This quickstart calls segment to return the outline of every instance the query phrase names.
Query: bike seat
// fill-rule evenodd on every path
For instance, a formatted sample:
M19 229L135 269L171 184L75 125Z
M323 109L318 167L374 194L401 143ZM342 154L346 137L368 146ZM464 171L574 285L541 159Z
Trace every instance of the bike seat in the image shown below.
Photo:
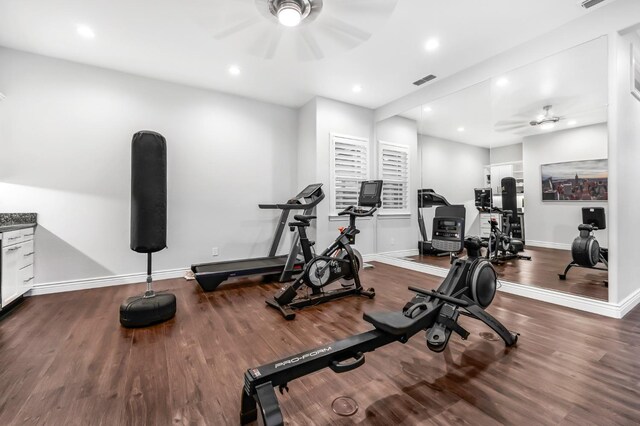
M317 218L317 216L313 215L294 215L294 219L297 221L304 222L309 222L309 221Z
M592 225L586 224L580 224L578 228L579 231L588 231L590 232L594 230L594 228Z
M502 210L502 212L504 215L511 216L513 213L513 211L511 210Z
M363 319L372 324L375 328L395 336L407 335L420 319L420 315L416 318L410 318L404 315L403 312L376 312L372 313L363 313Z

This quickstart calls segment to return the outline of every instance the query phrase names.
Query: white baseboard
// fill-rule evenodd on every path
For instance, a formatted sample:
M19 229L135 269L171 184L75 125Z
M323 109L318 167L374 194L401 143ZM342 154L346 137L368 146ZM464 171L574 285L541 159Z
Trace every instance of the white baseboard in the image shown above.
M527 246L556 249L561 250L571 250L571 244L567 244L551 242L542 241L528 240L527 238L526 242L526 246Z
M378 253L377 256L387 256L400 258L404 257L415 256L419 255L419 251L416 247L416 249L410 249L393 251Z
M640 303L640 289L638 289L622 301L619 305L620 312L621 314L620 318L622 318Z
M113 286L146 282L147 273L136 273L134 274L127 274L104 277L100 277L65 281L36 284L26 295L31 296L73 291ZM189 269L179 268L152 272L154 280L178 278L183 277Z
M603 301L555 291L543 288L531 286L500 280L501 285L500 290L507 293L525 297L553 304L588 312L608 317L620 319L640 302L640 289L628 297L621 304L616 304ZM378 256L370 260L395 266L440 277L444 277L448 274L448 269L438 267L424 264L404 259L385 256Z
M436 276L443 277L447 275L448 271L447 269L408 260L397 257L393 257L382 255L373 255L375 257L368 261L375 261L386 264L403 268Z

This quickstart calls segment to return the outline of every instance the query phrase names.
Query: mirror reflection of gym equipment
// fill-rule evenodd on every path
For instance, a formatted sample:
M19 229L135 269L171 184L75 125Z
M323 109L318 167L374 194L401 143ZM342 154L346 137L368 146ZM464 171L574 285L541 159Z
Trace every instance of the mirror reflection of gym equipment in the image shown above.
M439 268L447 268L449 259L432 250L425 235L435 212L430 206L453 204L466 206L467 235L477 235L491 243L487 251L495 264L500 279L512 283L607 301L609 291L601 284L607 280L607 253L604 249L593 268L571 267L567 275L561 273L571 263L579 265L572 257L572 243L576 236L576 225L581 223L582 208L587 201L549 198L550 185L587 199L583 186L591 188L594 180L598 181L599 195L606 194L606 169L592 179L588 169L568 169L582 161L607 159L608 153L607 107L608 97L607 74L604 58L608 53L607 39L603 37L514 70L508 70L493 78L410 110L399 117L416 121L420 188L434 188L438 193L419 188L417 204L418 225L417 230L418 250L413 254L399 252L396 257ZM550 166L555 170L561 170L562 164L567 164L566 176L542 176ZM606 248L608 241L607 228L596 231L598 244ZM606 212L607 201L593 198L589 204ZM477 199L476 189L486 190L486 199Z

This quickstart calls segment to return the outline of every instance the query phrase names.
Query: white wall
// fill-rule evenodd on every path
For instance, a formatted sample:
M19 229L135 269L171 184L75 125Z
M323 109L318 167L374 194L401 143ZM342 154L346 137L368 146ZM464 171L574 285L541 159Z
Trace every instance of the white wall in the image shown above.
M315 99L316 105L316 180L326 186L327 200L318 205L316 245L316 251L321 251L333 241L338 234L338 227L348 225L348 219L340 218L329 218L330 210L330 134L334 133L368 139L372 148L374 144L373 133L373 110L319 97ZM357 237L355 247L363 254L375 253L375 220L371 218L360 218L356 223L361 232ZM370 161L374 162L375 156L374 150L371 149L371 156Z
M429 188L442 195L452 204L464 204L466 208L466 235L479 235L479 228L478 213L475 207L474 189L484 187L483 166L489 164L490 153L489 149L426 135L419 135L419 147L421 159L422 188ZM430 231L435 209L424 209L425 224Z
M611 36L612 55L614 63L612 73L614 77L611 96L612 121L610 168L612 175L610 179L616 182L610 193L610 202L618 208L613 209L610 230L613 238L610 248L610 280L618 284L610 289L610 301L620 303L640 288L640 264L637 259L638 250L636 225L640 208L638 185L640 178L640 102L631 95L630 46L632 42L640 51L640 38L632 32L622 36L615 34Z
M490 155L490 160L491 164L496 164L512 162L518 161L522 161L523 157L523 143L519 143L495 148L491 148Z
M527 65L580 44L602 36L637 24L640 16L640 0L617 0L609 2L596 10L590 11L583 16L541 36L486 60L478 64L446 78L432 82L420 89L380 107L375 110L375 120L381 120L402 113L418 106L427 104L456 92L501 75L508 71Z
M608 158L608 134L607 123L525 137L523 141L523 159L525 190L525 232L528 245L544 245L560 248L570 249L570 245L578 234L578 226L582 221L582 207L592 206L605 207L608 223L608 203L591 201L577 202L542 201L541 164ZM597 231L598 242L604 247L608 247L608 230Z
M409 170L410 174L409 195L410 215L386 215L382 213L377 216L377 253L383 253L410 250L417 250L419 235L417 220L417 191L420 186L420 165L418 153L418 144L417 121L397 116L376 123L376 142L381 141L409 147L410 163Z
M142 272L146 269L144 256L129 250L130 142L134 132L144 129L157 130L167 138L169 171L168 248L154 256L156 270L188 267L190 263L211 260L211 247L220 247L220 260L266 255L278 212L258 210L258 202L285 201L299 189L296 183L297 137L297 114L295 110L219 93L134 76L112 71L0 48L0 90L8 96L2 104L2 155L11 159L12 168L3 168L0 177L0 211L33 211L38 213L40 225L37 232L36 283L40 283Z

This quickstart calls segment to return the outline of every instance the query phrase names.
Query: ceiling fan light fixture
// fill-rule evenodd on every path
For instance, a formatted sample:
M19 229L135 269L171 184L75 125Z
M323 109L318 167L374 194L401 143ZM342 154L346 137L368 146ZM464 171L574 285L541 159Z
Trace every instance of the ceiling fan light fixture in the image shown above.
M554 128L555 127L555 123L553 122L544 122L546 123L542 123L540 127L543 130L550 130Z
M277 16L280 23L281 24L288 27L294 27L299 25L302 20L303 16L303 8L302 4L295 0L283 0L278 4L277 9Z

